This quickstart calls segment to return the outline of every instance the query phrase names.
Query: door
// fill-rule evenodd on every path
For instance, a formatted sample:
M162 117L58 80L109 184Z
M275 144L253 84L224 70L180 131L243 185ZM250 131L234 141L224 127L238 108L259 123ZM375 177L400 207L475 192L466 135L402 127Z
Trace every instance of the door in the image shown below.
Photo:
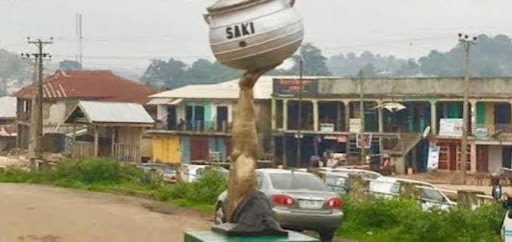
M228 107L224 106L218 106L217 109L217 115L216 126L217 131L222 131L226 132L227 130L228 112Z
M455 144L449 144L449 169L452 171L456 171L457 169L457 145Z
M483 172L487 173L489 171L488 166L488 146L484 146L480 145L481 146L477 146L477 172Z
M205 138L191 138L190 141L190 157L191 161L208 161L209 157L209 140Z
M177 126L176 108L176 106L172 105L173 106L168 106L167 111L167 128L170 130L176 130Z
M196 126L199 130L203 130L203 128L205 124L205 108L202 106L194 106L194 113L195 119L194 119Z

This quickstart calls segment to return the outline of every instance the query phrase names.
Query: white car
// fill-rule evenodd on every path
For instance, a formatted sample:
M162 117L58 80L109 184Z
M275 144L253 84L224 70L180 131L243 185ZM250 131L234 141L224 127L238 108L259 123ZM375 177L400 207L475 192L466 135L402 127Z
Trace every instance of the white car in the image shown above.
M342 168L335 168L331 169L322 169L320 171L323 175L325 182L331 190L336 192L340 194L344 194L347 193L348 186L348 182L349 174L357 174L362 176L366 180L371 181L380 177L382 177L382 175L376 172L365 170L360 169Z
M510 210L506 213L502 226L501 231L501 241L506 242L512 242L512 214Z
M221 173L223 174L227 174L230 172L226 169L221 167L204 165L195 165L185 164L181 166L180 172L180 176L183 181L188 182L193 182L199 178L200 178L203 173L208 169L215 169Z
M416 184L421 190L421 201L423 210L425 211L433 207L437 207L444 210L448 209L457 203L451 201L446 195L432 184L420 181L399 178L389 177L380 177L370 181L369 192L378 196L388 198L399 195L399 182L404 182Z

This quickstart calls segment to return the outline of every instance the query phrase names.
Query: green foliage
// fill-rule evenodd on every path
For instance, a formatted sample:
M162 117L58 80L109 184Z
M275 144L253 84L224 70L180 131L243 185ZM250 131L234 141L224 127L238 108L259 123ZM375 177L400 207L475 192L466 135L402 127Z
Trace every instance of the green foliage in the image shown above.
M294 64L290 72L298 74L300 70L300 63L301 57L304 61L303 71L304 75L315 76L330 76L331 74L327 66L327 58L322 55L322 50L310 43L306 43L300 48L299 53L301 54L292 57Z
M460 44L456 43L452 49L446 52L441 52L436 50L432 50L427 55L420 58L417 61L413 59L406 60L390 56L375 55L368 51L363 52L360 56L356 56L354 53L350 52L345 55L339 54L331 57L328 62L329 70L334 74L340 76L355 76L360 69L364 69L372 65L376 73L380 76L414 76L418 75L431 76L462 76L464 73L464 49ZM499 35L492 37L484 35L479 35L476 45L472 45L470 52L471 76L484 77L509 76L512 75L512 39L505 35ZM365 70L366 76L372 76L368 70Z
M175 88L183 85L182 80L185 73L186 64L181 61L172 58L168 61L158 60L152 60L150 65L149 65L141 78L142 81L158 86L164 86L170 88Z
M78 62L73 60L64 60L60 62L59 63L59 67L60 69L69 70L78 70L82 69L82 65Z
M498 241L501 224L505 212L502 207L497 204L485 205L473 211L456 206L447 211L434 208L424 212L416 201L393 199L371 199L355 202L348 199L344 208L345 215L342 227L338 231L339 235L361 239L365 241L454 241Z
M198 179L192 183L178 182L176 184L163 186L155 191L155 196L157 199L165 201L170 200L185 200L192 203L199 204L215 204L216 199L220 193L227 189L227 180L222 174L214 170L207 171Z
M99 191L107 191L120 192L124 194L142 195L152 197L162 201L177 201L181 204L188 206L212 207L215 203L217 196L227 188L227 181L224 175L215 170L208 170L198 179L191 183L186 183L181 181L174 184L164 184L160 178L149 177L138 168L138 167L132 164L118 162L110 159L100 158L87 159L89 160L65 162L59 164L55 167L43 170L0 169L0 182L25 183L30 183L54 185L63 187Z

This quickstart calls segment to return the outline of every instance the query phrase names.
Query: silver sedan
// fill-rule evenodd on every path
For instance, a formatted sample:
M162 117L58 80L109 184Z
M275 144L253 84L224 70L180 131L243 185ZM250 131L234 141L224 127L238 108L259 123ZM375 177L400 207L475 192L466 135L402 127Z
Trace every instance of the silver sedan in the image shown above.
M257 188L267 196L271 203L274 217L284 229L288 229L298 231L308 230L317 231L324 242L332 239L336 230L341 224L343 216L342 207L343 203L340 197L335 193L330 191L321 179L312 174L304 172L279 169L257 169ZM225 207L227 195L227 190L218 197L216 206L215 219L216 224L218 224L226 222L225 213Z

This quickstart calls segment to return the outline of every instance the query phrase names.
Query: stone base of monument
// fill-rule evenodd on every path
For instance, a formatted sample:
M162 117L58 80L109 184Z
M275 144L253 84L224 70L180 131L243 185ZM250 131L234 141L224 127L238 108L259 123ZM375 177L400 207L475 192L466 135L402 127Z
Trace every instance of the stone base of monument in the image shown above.
M319 242L320 240L305 235L297 232L291 231L285 231L287 235L228 235L211 231L193 231L185 233L184 242L259 242L263 241L268 242Z
M227 223L213 226L212 231L207 231L189 232L185 234L185 242L233 242L238 241L242 242L257 241L280 242L307 242L320 241L314 238L295 232L283 230L277 222L272 217L272 212L270 203L265 194L255 189L253 189L240 203L235 210L231 219L232 223Z

